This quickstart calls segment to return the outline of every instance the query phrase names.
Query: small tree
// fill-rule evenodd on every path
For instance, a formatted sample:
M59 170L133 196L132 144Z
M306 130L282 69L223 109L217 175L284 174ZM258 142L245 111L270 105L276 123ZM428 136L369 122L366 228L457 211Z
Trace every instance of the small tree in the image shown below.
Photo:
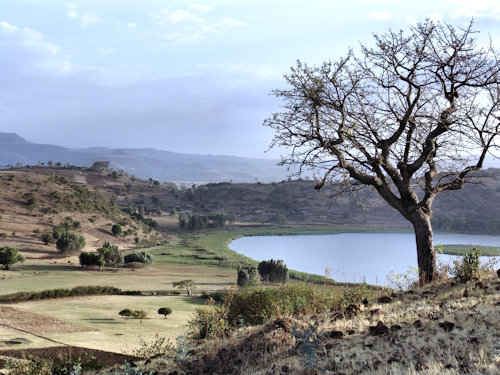
M118 224L114 224L111 229L112 232L114 236L119 236L122 232L122 227Z
M121 310L119 313L120 316L122 316L126 318L127 321L128 317L131 317L133 313L133 312L131 309L128 308Z
M6 246L0 248L0 264L2 264L4 270L9 270L10 266L18 262L22 262L26 259L19 253L18 249L12 247Z
M194 287L196 286L194 281L190 279L188 280L184 280L173 282L173 287L180 288L178 289L183 289L185 288L187 292L187 295L190 296L192 295L192 289L196 288Z
M172 313L172 312L171 308L166 307L162 307L158 309L158 314L163 315L164 315L164 318L166 318L166 316Z
M147 318L147 314L146 311L142 310L136 310L132 311L132 318L136 319L140 319L140 323L142 323L142 320Z

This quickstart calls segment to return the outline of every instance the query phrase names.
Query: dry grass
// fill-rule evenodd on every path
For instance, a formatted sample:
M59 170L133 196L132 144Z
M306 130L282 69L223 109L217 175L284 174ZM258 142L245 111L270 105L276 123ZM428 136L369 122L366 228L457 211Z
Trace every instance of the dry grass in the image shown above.
M91 331L91 329L82 325L78 325L54 318L17 309L7 306L0 305L0 325L31 333L38 335L48 335L58 333L70 333Z
M340 317L334 313L303 317L284 317L260 327L243 328L220 339L204 342L195 347L189 360L177 368L180 373L249 374L351 374L355 375L438 374L456 375L465 373L493 375L499 373L500 359L497 348L500 340L500 283L496 274L489 274L481 280L486 288L476 287L474 281L466 285L456 283L450 280L406 293L394 295L391 303L381 304L376 301L365 306L360 306L361 312L349 318ZM161 365L153 363L149 368L166 373L174 369L174 365L167 366L164 360ZM381 335L375 335L369 330L380 321L389 329ZM294 325L299 333L309 333L309 338L305 339L294 333ZM464 291L467 287L469 296L464 298ZM334 332L342 332L342 337L336 337ZM453 323L453 327L447 326L445 322ZM317 329L312 325L318 323Z

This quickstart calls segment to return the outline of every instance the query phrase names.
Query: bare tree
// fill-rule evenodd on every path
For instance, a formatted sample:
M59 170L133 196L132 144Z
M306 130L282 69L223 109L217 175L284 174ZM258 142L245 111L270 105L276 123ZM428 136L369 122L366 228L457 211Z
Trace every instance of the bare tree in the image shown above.
M354 193L360 188L371 187L390 205L411 222L415 231L420 282L427 283L435 278L436 268L431 221L433 200L440 192L460 189L468 182L474 182L487 154L498 148L500 87L499 82L499 61L492 45L481 46L476 39L472 20L466 28L455 28L447 24L428 21L410 28L408 33L390 31L383 35L375 35L375 47L371 48L362 45L360 56L355 56L352 50L341 60L312 67L299 62L285 78L290 88L276 91L272 94L283 99L283 111L267 119L264 124L276 130L271 147L286 146L290 152L281 162L285 165L299 165L298 174L309 168L320 181L316 186L319 190L326 182L335 182L339 193L348 190Z

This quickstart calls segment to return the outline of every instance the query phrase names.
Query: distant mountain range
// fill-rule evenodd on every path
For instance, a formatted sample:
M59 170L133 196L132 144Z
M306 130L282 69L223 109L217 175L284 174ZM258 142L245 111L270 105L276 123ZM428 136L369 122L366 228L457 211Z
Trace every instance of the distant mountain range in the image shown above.
M49 161L78 166L90 167L95 161L109 161L112 169L117 171L122 170L127 173L143 179L152 178L158 180L180 183L184 182L195 183L222 182L253 182L257 181L266 182L281 181L288 176L285 168L277 166L278 160L245 158L230 156L202 155L177 153L149 148L139 149L95 147L83 149L73 149L52 145L32 143L14 133L0 133L0 166L15 165L19 163L26 165L36 165L41 162L45 163Z

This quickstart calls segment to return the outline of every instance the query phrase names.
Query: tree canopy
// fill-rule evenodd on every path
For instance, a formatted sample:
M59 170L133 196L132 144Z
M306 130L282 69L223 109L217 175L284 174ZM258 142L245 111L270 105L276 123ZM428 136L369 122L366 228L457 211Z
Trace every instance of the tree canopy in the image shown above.
M10 266L18 262L22 262L26 259L19 253L18 249L8 246L2 246L4 247L0 247L0 264L2 264L4 270L9 270Z
M266 120L264 124L276 130L271 146L288 148L289 152L283 159L283 165L298 166L299 175L304 169L313 170L318 190L327 183L334 182L339 194L348 191L354 195L359 188L369 187L377 191L384 200L411 222L415 230L420 280L424 283L432 280L435 274L435 257L431 222L433 199L441 192L460 189L468 182L473 182L487 155L498 149L500 88L498 56L491 43L484 45L478 43L472 21L464 28L457 28L447 24L427 21L411 27L407 33L390 31L382 35L375 35L375 47L362 46L358 56L351 49L346 56L334 62L330 61L318 66L310 66L299 62L285 78L289 88L274 91L274 95L284 100L283 110Z

